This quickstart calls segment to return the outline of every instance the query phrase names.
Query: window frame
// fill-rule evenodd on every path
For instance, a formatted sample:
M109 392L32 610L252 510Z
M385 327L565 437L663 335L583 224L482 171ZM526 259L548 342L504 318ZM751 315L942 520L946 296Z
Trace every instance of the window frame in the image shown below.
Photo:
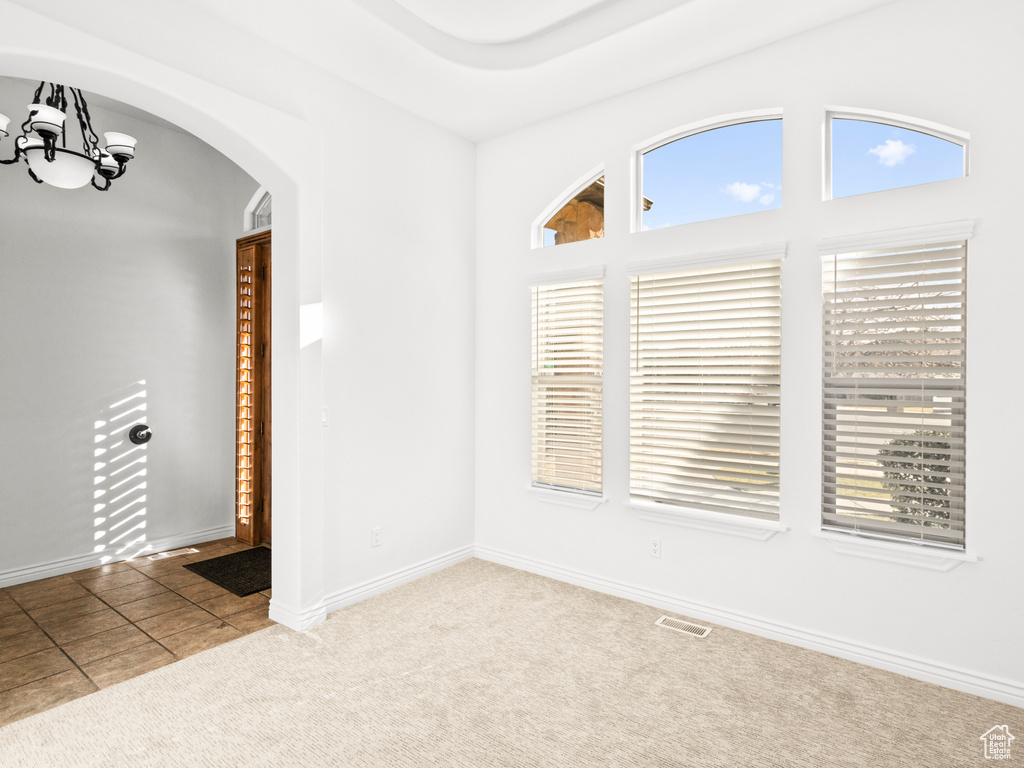
M931 540L824 524L824 511L826 470L825 449L825 338L824 321L825 295L823 290L822 297L823 314L821 327L822 377L820 386L821 418L819 433L821 437L821 485L819 489L820 507L816 534L828 540L837 551L883 559L927 565L928 560L940 560L947 564L939 570L948 570L961 562L976 560L968 551L967 524L967 499L965 493L964 516L964 542L962 546ZM963 220L941 224L903 228L863 234L820 239L818 245L819 270L827 257L859 252L918 247L923 248L939 244L962 241L967 246L973 236L974 220ZM921 563L900 558L908 552L922 552ZM969 484L967 446L965 443L965 459L964 490ZM964 332L965 362L969 345L968 332ZM963 303L965 316L967 309L967 291L965 282ZM965 415L965 435L968 421Z
M630 233L643 233L643 159L644 155L670 143L702 133L740 124L783 119L783 108L766 108L722 115L687 124L664 132L633 146L631 150ZM710 219L707 221L717 221L722 219Z
M822 201L828 201L850 197L858 197L863 195L851 195L838 198L833 198L832 185L833 180L832 165L832 127L834 119L850 120L880 124L917 132L961 146L963 150L963 175L959 178L967 178L969 174L970 134L966 132L937 123L899 114L869 109L834 106L826 106L822 128L823 164L823 186ZM875 194L924 185L914 184L875 192L861 193L864 195Z
M601 313L600 325L601 369L599 374L601 411L599 448L600 452L600 488L596 490L542 482L534 479L534 463L537 457L534 435L534 417L535 377L534 368L537 340L536 331L531 329L531 340L530 435L530 480L528 488L545 501L586 509L593 509L606 500L604 481L604 442L605 432L604 381L605 331L604 314L605 266L597 266L531 275L528 280L531 297L531 326L535 321L535 291L539 288L582 282L600 281Z
M650 501L632 496L632 418L629 419L630 445L628 449L629 475L627 481L628 505L639 513L641 519L672 524L766 541L778 533L789 529L782 523L781 492L778 497L777 515L773 519L738 513L709 511L689 506ZM781 242L758 246L695 254L676 258L641 261L628 265L627 273L631 282L638 277L677 271L778 260L780 272L780 292L788 243ZM780 480L782 468L781 431L778 442ZM632 380L633 364L631 360L629 396L632 400ZM634 323L632 301L629 314L631 329ZM780 306L780 367L782 358L781 347L781 310ZM780 414L782 400L780 391Z
M247 205L243 213L243 232L245 232L246 236L259 233L272 228L272 224L258 226L258 216L267 205L272 203L272 195L270 191L267 187L261 186L254 194Z

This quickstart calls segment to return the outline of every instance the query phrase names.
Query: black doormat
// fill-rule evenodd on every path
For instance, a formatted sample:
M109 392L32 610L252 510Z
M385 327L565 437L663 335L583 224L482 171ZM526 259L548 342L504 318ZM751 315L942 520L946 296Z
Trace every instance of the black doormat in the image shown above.
M185 568L240 597L263 591L271 588L271 550L264 547L255 547L250 549L223 556L184 565Z

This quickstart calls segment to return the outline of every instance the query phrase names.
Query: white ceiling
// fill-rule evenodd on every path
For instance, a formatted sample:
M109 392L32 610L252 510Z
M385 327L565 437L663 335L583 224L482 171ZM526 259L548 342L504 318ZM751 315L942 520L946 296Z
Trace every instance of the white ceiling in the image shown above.
M363 88L471 140L480 141L697 68L897 0L287 0L178 0L174 3L140 4L135 0L104 0L108 13L98 16L90 4L75 0L9 0L34 11L198 75L224 83L285 110L302 115L297 75L304 62ZM120 19L115 26L106 21L110 16Z
M624 0L570 0L475 0L471 3L464 0L396 0L397 3L429 25L444 33L470 42L494 44L518 40L538 33L559 23L563 23L597 7Z
M269 42L476 142L818 27L895 0L331 0L188 0L192 5Z

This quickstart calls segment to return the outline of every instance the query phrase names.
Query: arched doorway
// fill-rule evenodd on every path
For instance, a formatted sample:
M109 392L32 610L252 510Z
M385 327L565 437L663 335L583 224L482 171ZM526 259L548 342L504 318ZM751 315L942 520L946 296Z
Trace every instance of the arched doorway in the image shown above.
M320 432L320 347L299 348L299 301L319 301L321 248L319 233L321 210L320 164L307 159L301 164L289 162L289 150L275 137L319 134L306 123L185 73L125 51L97 45L95 38L53 25L55 35L37 34L38 50L27 52L23 41L0 40L0 74L66 83L131 104L176 124L205 141L271 188L275 198L274 361L274 407L275 421L274 486L275 515L274 588L270 617L294 629L304 629L324 620ZM306 152L320 152L315 141L307 143Z

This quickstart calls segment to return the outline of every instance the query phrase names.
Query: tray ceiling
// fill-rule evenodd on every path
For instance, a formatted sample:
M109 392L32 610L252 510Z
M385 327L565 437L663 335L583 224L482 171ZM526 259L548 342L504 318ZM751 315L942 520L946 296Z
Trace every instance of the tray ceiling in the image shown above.
M112 26L88 4L66 0L8 0L126 48L219 83L302 118L304 81L325 74L343 79L473 141L480 141L720 61L897 0L520 0L275 0L191 0L149 5L142 14L134 0L105 0L109 12L122 21ZM572 82L572 88L551 86Z
M624 0L524 0L513 2L506 0L394 0L400 5L429 25L444 33L469 42L494 44L515 41L540 33L547 29L594 11L598 7L613 4Z

